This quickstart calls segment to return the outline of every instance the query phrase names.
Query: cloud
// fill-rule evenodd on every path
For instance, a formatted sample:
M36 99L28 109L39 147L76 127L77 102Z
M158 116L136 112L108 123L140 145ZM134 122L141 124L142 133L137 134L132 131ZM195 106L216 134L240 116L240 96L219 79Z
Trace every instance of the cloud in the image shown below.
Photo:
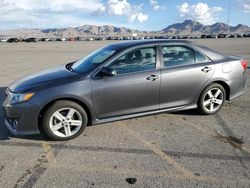
M129 16L129 21L132 22L136 20L137 20L141 23L142 23L147 20L148 20L148 15L144 14L140 12L138 13L136 13Z
M217 15L224 10L220 7L209 7L206 3L202 3L200 2L196 4L192 5L190 5L186 2L179 6L177 6L178 12L179 10L179 15L181 18L190 19L200 22L204 24L212 24L216 22L217 20Z
M129 22L134 22L136 21L142 23L148 19L148 15L142 12L142 5L134 5L130 4L127 0L107 0L105 4L103 0L52 0L45 0L41 1L37 0L0 0L0 23L1 29L12 29L17 28L40 27L59 27L74 26L86 24L110 24L115 25L110 22L104 21L98 21L93 17L93 13L96 17L97 15L106 14L114 16L124 16L128 18L128 23L122 23L118 25L129 25Z
M149 0L149 2L151 6L153 9L153 10L157 10L162 9L162 10L166 8L163 6L161 6L159 5L157 0Z
M157 0L150 0L150 2L149 0L150 4L154 10L158 10L160 7L158 4Z
M99 7L97 11L95 11L95 14L99 15L101 14L105 14L105 13L112 16L127 16L127 17L130 23L131 22L137 21L141 23L145 22L149 18L147 14L142 13L142 4L140 5L134 5L130 4L127 0L108 0L106 4L104 4L100 7Z
M250 4L244 4L243 8L244 6L244 11L246 12L250 12Z
M0 22L2 26L4 25L9 26L5 28L3 27L0 28L6 30L6 29L27 28L52 28L75 27L80 26L85 24L96 25L111 25L114 23L103 21L98 21L80 18L74 15L62 14L60 14L62 13L50 15L52 14L43 14L43 16L40 16L40 14L34 15L34 12L30 15L24 15L17 12L13 14L10 14L12 15L7 14L0 18L2 19Z
M126 1L128 0L109 0L107 3L106 7L107 9L107 13L111 15L120 15L118 16L129 14L131 10L129 9L131 9L131 5Z
M243 8L243 11L247 13L249 13L250 11L250 0L241 0L239 4L240 4L241 8Z
M1 3L4 7L5 8L12 10L18 10L16 9L23 10L45 10L54 12L58 12L63 11L63 12L77 10L81 10L85 11L90 12L95 10L101 6L100 0L94 0L90 1L86 0L69 0L71 1L65 0L52 0L54 1L48 0L39 1L37 0L2 0L2 3Z

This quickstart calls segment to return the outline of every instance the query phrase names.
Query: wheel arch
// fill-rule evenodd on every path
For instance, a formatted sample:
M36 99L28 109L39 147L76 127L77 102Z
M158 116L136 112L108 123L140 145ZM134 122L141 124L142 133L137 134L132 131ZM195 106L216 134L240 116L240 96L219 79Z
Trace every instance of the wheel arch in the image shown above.
M226 94L226 100L230 101L230 88L229 84L225 81L221 80L214 80L205 86L204 87L201 91L199 97L200 97L205 88L214 83L220 84L225 90Z
M222 81L214 81L211 83L209 84L215 83L219 84L225 89L226 93L226 100L230 101L230 87L226 82Z
M93 120L92 117L93 119L93 114L91 110L88 106L87 104L82 101L78 99L69 97L61 97L63 98L58 98L50 101L46 103L40 111L39 113L37 123L38 121L38 126L41 127L41 120L44 114L55 102L65 100L74 102L78 104L83 107L83 108L86 112L88 117L88 125L91 125Z

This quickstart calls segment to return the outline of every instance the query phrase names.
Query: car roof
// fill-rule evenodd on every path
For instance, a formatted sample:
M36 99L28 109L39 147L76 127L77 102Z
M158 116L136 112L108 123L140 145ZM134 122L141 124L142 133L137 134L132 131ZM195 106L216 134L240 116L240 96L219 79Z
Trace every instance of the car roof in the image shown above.
M183 40L177 40L179 39L175 40L171 39L172 40L161 39L157 39L155 40L137 40L121 42L113 44L112 45L112 46L120 48L128 48L137 46L155 44L168 43L176 43L189 44L189 45L193 43L191 41Z

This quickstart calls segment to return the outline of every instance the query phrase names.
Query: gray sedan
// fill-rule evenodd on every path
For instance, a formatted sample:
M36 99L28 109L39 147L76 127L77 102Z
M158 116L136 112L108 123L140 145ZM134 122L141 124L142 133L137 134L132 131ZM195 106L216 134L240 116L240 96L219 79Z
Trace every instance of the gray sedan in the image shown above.
M14 135L38 134L42 129L52 140L65 140L74 138L81 134L87 125L96 124L164 112L184 110L196 108L203 114L208 115L217 113L222 107L226 100L231 100L243 94L246 83L247 72L246 74L247 61L240 57L226 55L203 46L197 45L187 41L177 40L147 40L143 41L132 41L113 44L100 49L77 61L61 66L28 76L11 84L6 91L6 97L3 105L5 112L5 124Z

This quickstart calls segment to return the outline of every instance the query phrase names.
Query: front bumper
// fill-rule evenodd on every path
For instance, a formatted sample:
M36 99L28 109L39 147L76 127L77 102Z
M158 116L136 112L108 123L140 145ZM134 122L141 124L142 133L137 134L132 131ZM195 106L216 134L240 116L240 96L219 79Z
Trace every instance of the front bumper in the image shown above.
M39 114L38 107L28 102L25 102L17 104L12 105L5 99L4 104L3 102L4 115L4 119L6 127L8 128L11 133L17 136L25 135L38 134L39 134L38 123L38 116Z

